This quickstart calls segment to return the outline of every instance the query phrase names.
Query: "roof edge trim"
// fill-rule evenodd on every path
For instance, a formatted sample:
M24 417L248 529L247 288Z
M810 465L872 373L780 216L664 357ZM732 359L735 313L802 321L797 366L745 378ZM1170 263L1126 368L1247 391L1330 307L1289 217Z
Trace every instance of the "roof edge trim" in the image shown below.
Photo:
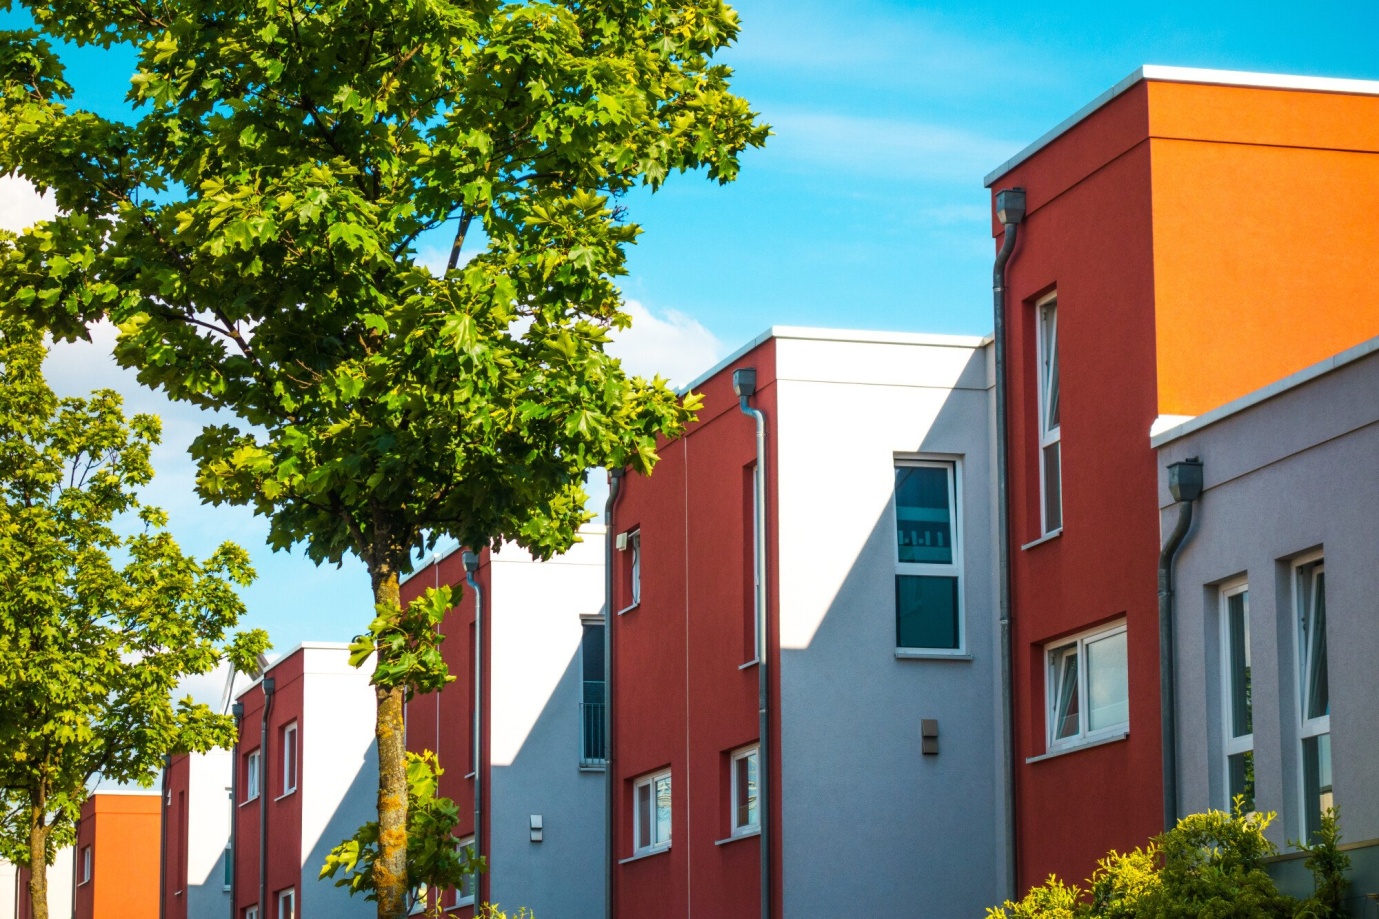
M992 187L998 180L1080 122L1142 80L1198 84L1370 95L1379 95L1379 81L1346 78L1318 77L1156 65L1144 65L1104 92L984 177L984 187Z

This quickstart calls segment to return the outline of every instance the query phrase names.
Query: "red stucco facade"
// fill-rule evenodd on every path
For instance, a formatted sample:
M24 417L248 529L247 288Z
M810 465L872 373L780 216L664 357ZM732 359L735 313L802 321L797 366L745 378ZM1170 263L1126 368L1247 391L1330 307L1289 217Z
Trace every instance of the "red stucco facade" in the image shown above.
M771 421L775 416L774 340L768 340L703 383L704 407L685 437L660 446L661 460L650 478L627 475L615 511L612 536L638 530L641 538L641 602L630 609L630 552L614 552L614 608L625 611L614 617L615 805L615 856L614 915L620 919L654 916L675 919L708 916L735 919L760 916L760 836L715 845L729 836L730 752L758 740L758 673L752 659L752 472L755 459L754 422L742 414L731 388L732 370L755 366L759 389L752 403L767 415L768 520L775 520ZM666 851L628 861L633 856L632 793L637 778L669 768L672 778L672 843ZM774 554L768 547L768 659L772 664L771 806L773 838L779 839L779 711L775 661L779 661ZM772 847L777 903L780 895L779 849Z

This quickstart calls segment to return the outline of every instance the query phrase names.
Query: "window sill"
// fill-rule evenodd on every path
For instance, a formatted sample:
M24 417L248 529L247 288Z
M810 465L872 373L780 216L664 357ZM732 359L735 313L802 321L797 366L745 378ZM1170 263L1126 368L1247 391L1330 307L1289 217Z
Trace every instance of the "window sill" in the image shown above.
M653 849L635 854L632 856L621 860L617 863L621 865L667 853L670 851L672 845L668 844Z
M1128 730L1125 732L1053 750L1037 756L1026 758L1025 763L1030 764L1122 741L1128 739L1129 734Z
M1021 551L1026 551L1032 548L1060 537L1063 531L1061 527L1021 546Z
M474 906L474 899L470 897L470 899L457 901L456 903L451 906L445 908L445 912L448 912L465 908L469 908Z
M606 765L597 765L591 764L589 765L581 765L577 768L580 772L595 773L606 773Z
M275 798L274 801L275 803L291 796L296 793L297 789L295 787L287 791Z
M638 609L640 605L640 600L618 611L616 615L621 616L634 610Z
M715 841L715 846L721 846L742 840L760 836L760 828L759 827L730 836L727 838Z
M243 807L254 803L260 800L260 795L256 795L253 797L245 800L239 803L238 807Z
M466 774L462 777L466 780L473 780L476 776L476 771L471 771Z
M905 660L938 660L971 662L973 659L972 655L955 652L948 652L917 649L895 648L895 658Z
M744 670L759 665L760 661L755 658L739 665L738 670Z

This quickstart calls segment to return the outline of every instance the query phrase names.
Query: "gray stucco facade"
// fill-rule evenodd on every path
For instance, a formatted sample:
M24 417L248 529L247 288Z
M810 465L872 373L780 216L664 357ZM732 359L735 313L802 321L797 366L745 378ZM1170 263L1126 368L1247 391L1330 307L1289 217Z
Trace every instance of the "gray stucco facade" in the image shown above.
M1162 471L1173 462L1197 455L1204 464L1204 488L1194 526L1176 562L1177 677L1180 808L1185 813L1229 806L1227 749L1231 711L1229 632L1223 596L1244 584L1248 591L1250 693L1256 808L1279 813L1269 835L1286 854L1307 831L1308 814L1320 799L1309 794L1304 735L1328 727L1332 790L1353 864L1350 907L1354 915L1368 915L1365 895L1379 891L1379 473L1379 343L1377 339L1153 438L1161 471L1162 530L1169 533L1178 518ZM1306 603L1302 563L1324 565L1325 625L1311 634L1325 637L1329 725L1304 710L1309 668L1304 618L1318 622ZM1283 886L1294 893L1310 893L1310 882L1297 855L1285 855L1273 867Z
M778 343L780 662L782 867L785 917L810 917L838 912L869 916L941 917L978 916L1006 895L1000 699L990 347L968 342L949 347L920 343L858 346L784 339ZM958 535L962 556L962 648L952 655L898 649L896 467L909 460L953 463L958 472ZM921 730L925 719L938 721L938 753L923 753Z

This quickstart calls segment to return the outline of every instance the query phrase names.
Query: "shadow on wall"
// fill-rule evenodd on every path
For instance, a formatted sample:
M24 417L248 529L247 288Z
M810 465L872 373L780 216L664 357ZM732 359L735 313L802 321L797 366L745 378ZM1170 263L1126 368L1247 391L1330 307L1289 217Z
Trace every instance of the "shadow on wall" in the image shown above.
M313 914L334 916L356 914L362 917L374 914L374 906L360 896L350 897L346 888L336 888L332 879L316 880L331 850L351 836L364 824L377 818L375 805L378 785L378 765L376 744L371 743L339 806L332 813L323 831L306 852L302 867L303 882L306 887L298 907L303 910L309 905L316 907ZM325 910L318 904L322 898L328 903Z
M603 913L604 771L580 770L582 666L578 645L510 765L492 767L490 785L491 812L486 817L490 832L491 898L510 911L525 905L543 919L601 919ZM542 815L543 841L530 841L530 816Z

